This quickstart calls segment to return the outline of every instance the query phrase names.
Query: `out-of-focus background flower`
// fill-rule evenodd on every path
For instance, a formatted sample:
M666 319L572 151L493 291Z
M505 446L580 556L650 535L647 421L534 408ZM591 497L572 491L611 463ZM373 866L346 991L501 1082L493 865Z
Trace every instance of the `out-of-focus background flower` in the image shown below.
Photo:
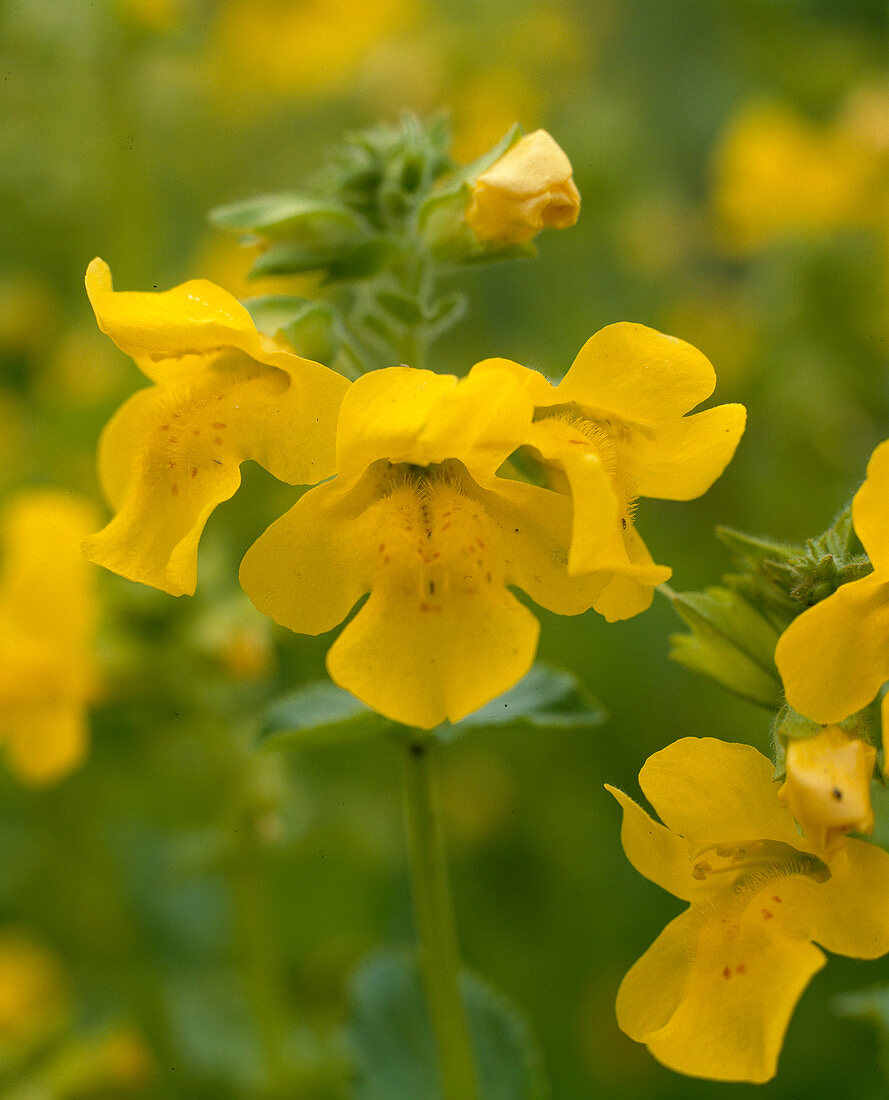
M202 275L243 296L251 256L205 221L211 206L301 184L342 133L400 113L450 111L458 157L472 159L515 123L549 129L571 157L584 205L576 228L540 238L541 258L467 274L469 317L438 349L436 368L463 373L475 360L499 354L559 376L593 331L614 320L637 320L693 342L714 361L720 400L747 403L750 424L733 465L706 497L687 505L642 501L637 522L656 559L673 565L677 590L716 583L729 562L712 534L715 523L794 540L822 531L862 480L869 451L889 433L889 135L888 12L882 0L682 0L487 0L97 0L0 3L0 501L39 486L99 501L93 457L101 425L143 379L96 329L81 284L93 255L109 261L119 289L152 290ZM257 707L301 678L322 676L326 641L290 637L255 614L234 583L240 554L298 494L247 464L243 492L213 515L202 547L199 595L178 600L94 571L99 607L89 757L60 783L24 786L12 768L0 773L0 1096L19 1096L22 1080L49 1097L265 1097L268 1021L289 1019L288 1049L309 1100L340 1095L327 1065L343 1058L336 1039L350 969L373 946L413 935L400 818L398 758L387 746L318 747L287 758L252 751ZM465 957L525 1009L542 1046L555 1097L704 1098L715 1086L674 1077L617 1030L612 1009L619 978L680 906L632 871L619 848L619 815L602 782L630 790L645 756L686 733L749 741L768 752L768 716L667 662L668 635L680 625L663 599L640 618L611 627L592 613L569 621L543 613L542 658L575 671L611 713L609 723L589 733L477 733L447 750L443 798ZM831 1012L834 995L889 979L889 964L835 959L814 981L792 1023L778 1078L758 1096L884 1095L873 1032Z

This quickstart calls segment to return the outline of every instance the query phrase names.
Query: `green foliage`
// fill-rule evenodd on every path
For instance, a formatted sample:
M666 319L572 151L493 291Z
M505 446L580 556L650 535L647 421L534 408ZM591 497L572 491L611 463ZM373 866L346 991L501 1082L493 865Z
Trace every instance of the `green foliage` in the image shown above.
M725 527L717 527L717 537L730 549L740 572L723 575L723 584L698 592L670 594L674 609L692 629L691 635L672 635L670 657L691 670L709 678L735 694L772 710L781 706L783 689L774 660L774 651L779 637L796 615L833 593L843 584L867 575L872 569L852 526L851 507L845 508L823 534L797 544L783 543L744 534Z
M428 734L447 743L470 732L490 727L521 727L539 730L592 728L604 722L606 713L571 674L535 664L529 673L511 689L456 723L444 723ZM405 728L378 715L341 688L328 682L318 682L296 690L273 703L265 713L258 736L259 743L269 748L284 749L313 744L356 741L404 734Z
M347 1032L355 1060L354 1100L392 1100L396 1097L441 1100L436 1053L418 969L413 954L401 951L379 952L362 963L351 982L351 1015ZM543 1077L542 1058L527 1025L512 1004L473 974L465 970L461 976L462 994L478 1070L480 1100L545 1100L549 1094Z

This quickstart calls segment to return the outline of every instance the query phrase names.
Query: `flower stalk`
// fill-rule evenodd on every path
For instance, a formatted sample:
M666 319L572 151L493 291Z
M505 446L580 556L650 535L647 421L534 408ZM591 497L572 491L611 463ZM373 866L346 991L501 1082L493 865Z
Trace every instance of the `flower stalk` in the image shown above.
M404 757L404 800L408 853L416 922L420 946L419 956L430 1021L438 1053L443 1100L477 1100L478 1094L475 1065L460 990L460 962L453 908L448 880L438 795L431 756L432 742L418 737L408 741Z

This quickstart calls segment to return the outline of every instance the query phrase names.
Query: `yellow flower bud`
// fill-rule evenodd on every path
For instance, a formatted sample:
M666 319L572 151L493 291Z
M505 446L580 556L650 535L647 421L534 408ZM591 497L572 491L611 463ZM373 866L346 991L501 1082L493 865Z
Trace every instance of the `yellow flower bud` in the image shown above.
M808 838L825 850L834 850L840 846L843 835L852 830L862 833L871 833L875 824L870 797L870 787L877 749L833 724L812 738L790 740L786 754L786 780L779 792L779 799L791 811Z
M480 241L491 241L501 244L519 244L528 242L543 228L566 228L575 224L579 216L580 196L572 177L572 165L564 152L547 131L539 130L523 137L474 182L471 200L466 213L466 221Z

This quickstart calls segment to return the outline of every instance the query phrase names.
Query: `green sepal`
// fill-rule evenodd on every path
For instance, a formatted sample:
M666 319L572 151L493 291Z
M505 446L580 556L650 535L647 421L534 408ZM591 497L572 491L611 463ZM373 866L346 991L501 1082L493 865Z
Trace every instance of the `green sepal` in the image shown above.
M243 232L249 231L263 238L271 240L286 238L313 242L330 241L341 242L365 233L365 229L361 219L345 205L332 199L325 199L302 193L284 193L267 195L218 207L210 212L209 217L212 223L222 228Z
M533 244L499 246L491 242L480 242L466 222L466 209L471 199L473 182L501 158L522 137L522 129L515 124L496 144L473 162L459 169L446 178L438 189L425 200L418 213L418 230L433 256L441 262L456 265L488 263L537 256L537 250Z
M446 743L475 730L493 727L522 727L545 730L594 728L606 721L606 712L582 687L572 674L537 664L514 687L456 723L445 722L424 735ZM302 687L272 703L263 715L257 741L266 748L287 749L309 744L346 742L404 735L409 728L378 715L346 691L329 682L321 681Z
M781 705L782 685L774 663L774 651L780 634L773 623L739 593L728 588L715 586L704 591L674 594L671 598L675 610L691 629L691 634L672 634L669 657L684 666L715 681L733 693L772 710Z
M350 983L351 1012L347 1027L347 1042L354 1060L354 1079L351 1100L391 1100L395 1098L441 1100L436 1050L414 951L390 949L373 954L358 967ZM504 996L465 969L460 976L461 992L477 1067L479 1100L547 1100L550 1094L544 1075L542 1059L529 1027L516 1008Z

